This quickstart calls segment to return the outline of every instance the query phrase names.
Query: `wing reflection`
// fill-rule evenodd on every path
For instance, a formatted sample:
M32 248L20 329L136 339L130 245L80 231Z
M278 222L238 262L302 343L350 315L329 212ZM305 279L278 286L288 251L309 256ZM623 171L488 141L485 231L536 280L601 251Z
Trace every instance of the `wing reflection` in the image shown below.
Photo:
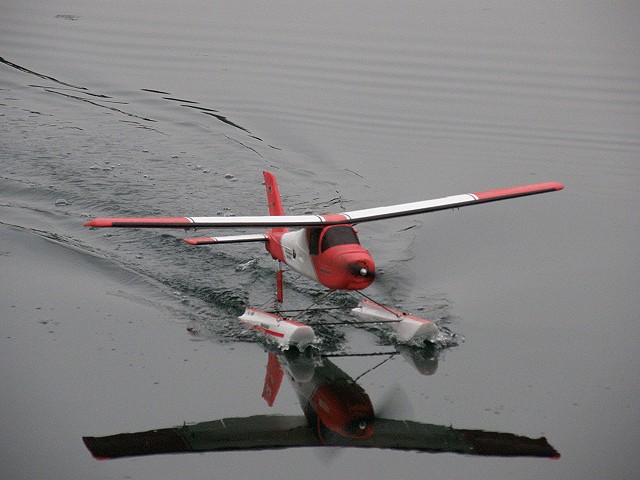
M376 417L369 397L362 387L327 358L318 358L302 354L296 357L269 352L263 396L269 405L273 405L283 379L286 375L298 395L304 416L258 415L240 418L230 418L134 433L126 433L102 437L83 437L84 443L95 458L100 459L161 454L234 450L278 449L282 448L336 446L404 450L424 452L451 452L463 454L497 456L525 456L559 458L559 453L543 438L534 439L509 433L461 429L412 421Z

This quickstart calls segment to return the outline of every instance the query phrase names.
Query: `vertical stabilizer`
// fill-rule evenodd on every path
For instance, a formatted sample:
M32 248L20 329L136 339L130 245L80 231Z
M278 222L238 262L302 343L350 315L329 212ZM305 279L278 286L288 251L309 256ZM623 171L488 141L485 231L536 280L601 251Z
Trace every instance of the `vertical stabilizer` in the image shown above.
M278 359L276 355L272 352L268 352L268 359L267 370L263 390L262 396L271 408L273 405L281 384L284 374Z
M269 211L270 216L284 216L284 211L281 200L280 194L275 175L271 172L265 171L263 173L265 181ZM272 230L275 232L285 232L289 230L284 227L277 227Z

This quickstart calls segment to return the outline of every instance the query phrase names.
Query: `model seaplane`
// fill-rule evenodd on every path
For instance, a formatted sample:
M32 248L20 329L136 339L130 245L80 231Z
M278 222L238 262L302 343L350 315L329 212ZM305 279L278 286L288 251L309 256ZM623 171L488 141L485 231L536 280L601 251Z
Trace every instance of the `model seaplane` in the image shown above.
M283 263L293 270L331 290L361 291L371 285L375 278L376 268L371 254L361 246L354 225L362 223L456 208L560 190L565 186L556 182L537 183L502 189L463 194L436 199L346 212L317 215L285 215L275 175L265 170L264 174L269 212L269 216L164 217L97 218L85 223L86 227L209 229L207 228L267 228L264 233L225 236L186 238L185 243L198 246L203 245L254 242L264 243L267 251L280 266L276 273L277 301L283 302ZM357 315L379 323L388 323L395 329L399 343L420 343L433 340L440 333L433 322L382 305L363 295L364 300L352 311ZM312 327L283 317L277 313L266 312L253 308L247 308L239 318L248 325L262 332L286 349L291 345L303 349L316 341Z

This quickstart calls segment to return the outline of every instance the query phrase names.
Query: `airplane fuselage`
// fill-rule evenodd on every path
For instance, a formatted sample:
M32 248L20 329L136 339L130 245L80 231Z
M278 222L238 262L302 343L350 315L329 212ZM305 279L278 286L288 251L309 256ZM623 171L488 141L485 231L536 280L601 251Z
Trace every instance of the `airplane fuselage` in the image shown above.
M331 290L361 290L371 285L375 277L375 265L371 254L361 246L355 229L350 225L334 225L336 226L312 227L294 231L271 231L266 233L267 237L266 248L273 258L287 264L290 268L312 280L320 283Z

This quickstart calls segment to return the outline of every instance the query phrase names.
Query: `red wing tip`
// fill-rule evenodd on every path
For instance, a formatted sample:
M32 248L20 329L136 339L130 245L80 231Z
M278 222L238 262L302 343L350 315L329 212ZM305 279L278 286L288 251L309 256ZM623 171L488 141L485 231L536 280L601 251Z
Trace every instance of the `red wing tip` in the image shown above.
M188 217L124 217L122 218L97 218L85 223L84 226L89 227L130 227L134 228L153 227L161 228L164 227L170 228L175 227L180 227L184 224L185 225L193 223Z
M520 196L531 194L548 192L552 191L556 191L564 189L564 185L558 182L543 182L545 183L530 184L507 188L492 190L481 192L477 192L473 194L480 200L491 199L496 199L509 197Z
M550 190L554 190L557 191L562 190L565 188L563 184L558 182L545 182L547 183L537 184L537 185L542 187L545 186Z
M112 223L111 220L107 219L99 218L97 218L92 220L85 223L84 224L85 227L98 227L96 228L105 227L110 227Z
M198 245L210 243L214 243L211 237L197 237L193 238L187 238L183 241L191 245Z

